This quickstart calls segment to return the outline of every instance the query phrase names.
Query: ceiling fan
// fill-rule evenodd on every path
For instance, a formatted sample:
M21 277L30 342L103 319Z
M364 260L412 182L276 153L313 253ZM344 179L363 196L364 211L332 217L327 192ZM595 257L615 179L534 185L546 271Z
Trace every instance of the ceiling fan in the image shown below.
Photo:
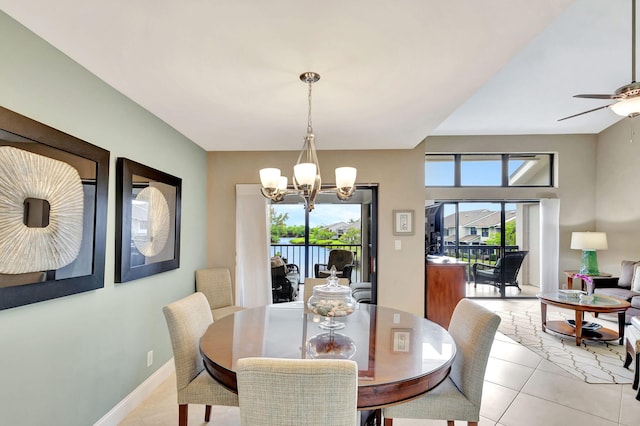
M632 74L632 82L617 89L614 94L584 94L574 95L575 98L604 99L610 99L616 102L559 119L561 121L606 108L610 108L616 114L627 117L635 117L640 115L640 83L636 82L636 27L636 0L631 0L632 4Z

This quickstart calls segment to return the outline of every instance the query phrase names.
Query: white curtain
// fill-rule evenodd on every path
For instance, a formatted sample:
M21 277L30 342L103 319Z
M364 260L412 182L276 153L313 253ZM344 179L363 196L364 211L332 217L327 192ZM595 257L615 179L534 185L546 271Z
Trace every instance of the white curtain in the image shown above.
M237 304L244 307L253 307L266 305L272 303L271 278L269 258L270 231L269 214L269 201L260 194L260 185L252 184L236 184L236 272L235 276Z
M545 293L558 291L559 287L559 217L560 199L540 199L540 250L541 292Z

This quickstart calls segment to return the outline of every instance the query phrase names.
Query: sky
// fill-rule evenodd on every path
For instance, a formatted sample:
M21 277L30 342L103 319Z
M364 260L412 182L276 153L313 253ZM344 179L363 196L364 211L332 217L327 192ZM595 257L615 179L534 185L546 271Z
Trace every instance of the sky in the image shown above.
M471 186L501 186L501 159L489 160L476 161L466 160L461 163L461 184ZM453 186L454 182L454 163L452 158L451 161L433 161L425 163L425 174L426 180L430 185L437 186ZM509 174L513 173L524 161L509 160Z
M309 219L311 228L324 225L329 225L339 222L347 222L351 219L356 220L360 220L361 204L316 204L315 208L310 214ZM276 213L288 213L287 225L304 225L304 204L295 204L297 205L287 204L271 204Z

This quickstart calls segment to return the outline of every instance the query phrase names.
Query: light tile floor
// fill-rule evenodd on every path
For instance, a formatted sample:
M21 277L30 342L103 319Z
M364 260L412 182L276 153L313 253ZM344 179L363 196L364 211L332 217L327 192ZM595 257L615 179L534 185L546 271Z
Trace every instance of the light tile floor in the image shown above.
M563 426L576 424L582 426L636 426L640 424L640 401L635 400L636 391L632 390L631 385L587 384L503 335L499 334L495 338L485 378L480 426ZM177 409L174 376L171 376L122 422L121 426L177 425ZM238 408L213 407L210 425L240 426ZM537 300L499 301L477 300L491 309L528 309L539 306ZM204 406L190 405L189 425L204 425ZM395 419L394 426L416 426L447 425L442 421L412 420ZM456 426L467 424L464 422L456 422Z

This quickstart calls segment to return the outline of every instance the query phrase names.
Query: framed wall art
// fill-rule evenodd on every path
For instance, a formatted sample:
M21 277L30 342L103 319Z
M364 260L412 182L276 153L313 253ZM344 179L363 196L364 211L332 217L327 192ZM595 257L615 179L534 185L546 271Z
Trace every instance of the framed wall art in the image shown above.
M96 289L104 287L104 270L109 162L110 152L14 112L0 107L0 309L6 309Z
M116 271L115 282L121 283L179 268L180 247L181 179L125 158L117 158L116 241Z
M414 235L414 210L393 210L393 235Z

